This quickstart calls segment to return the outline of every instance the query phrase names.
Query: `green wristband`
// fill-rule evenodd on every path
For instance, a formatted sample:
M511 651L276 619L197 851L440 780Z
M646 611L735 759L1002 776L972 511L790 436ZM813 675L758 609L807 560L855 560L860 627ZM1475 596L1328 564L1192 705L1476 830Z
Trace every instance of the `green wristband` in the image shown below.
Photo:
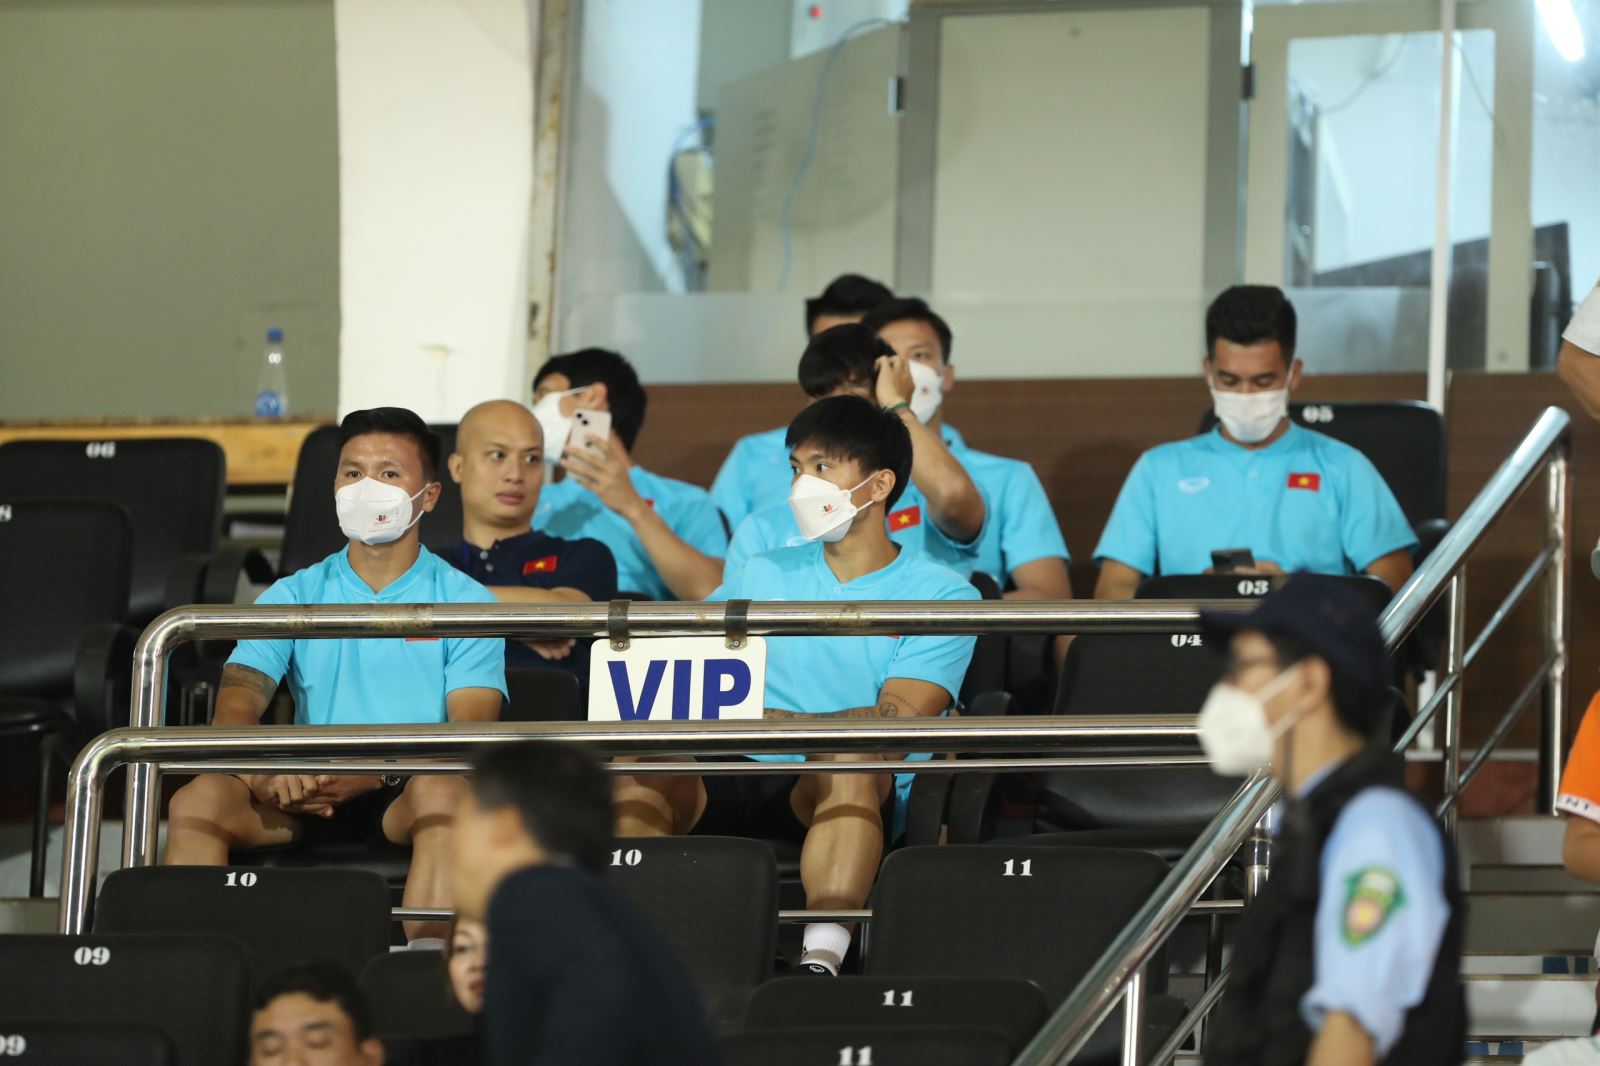
M902 401L885 408L886 411L890 413L895 413L903 409L907 409L911 406L908 401Z

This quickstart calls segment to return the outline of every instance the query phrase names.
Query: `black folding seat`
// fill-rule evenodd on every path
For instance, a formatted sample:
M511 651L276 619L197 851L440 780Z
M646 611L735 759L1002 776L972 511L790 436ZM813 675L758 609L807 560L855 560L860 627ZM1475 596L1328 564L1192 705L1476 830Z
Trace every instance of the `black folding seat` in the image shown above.
M1025 1045L1047 1018L1048 1010L1042 990L1030 981L1011 977L913 976L844 976L831 980L777 979L757 987L745 1007L744 1026L747 1030L853 1027L867 1029L892 1028L951 1027L992 1029L1004 1034L1015 1048Z
M335 508L334 495L340 447L338 426L329 425L316 428L303 441L297 460L278 569L280 575L288 576L342 549L349 542L341 532ZM435 476L441 485L441 493L434 509L421 517L419 528L422 545L441 553L461 541L463 523L460 491L445 468L445 459L455 448L456 424L436 424L428 427L441 438L441 463Z
M352 974L359 974L370 959L388 950L390 935L389 893L385 879L370 871L346 869L258 869L234 867L139 867L117 870L108 876L95 902L95 933L150 933L195 932L231 936L250 951L252 981L255 988L289 965L317 960L336 961Z
M617 840L608 878L664 935L696 982L709 1009L721 1007L729 993L744 990L771 976L775 955L778 902L778 872L772 850L762 842L743 838L705 836L684 838L638 838Z
M506 667L506 679L509 698L501 720L520 722L547 722L580 721L585 719L585 708L581 700L579 679L571 671L554 667Z
M868 928L865 974L878 978L925 976L1006 977L1037 983L1051 1009L1060 1004L1166 877L1168 863L1147 852L1111 848L963 846L902 848L884 861L873 895L873 917ZM1160 1042L1182 1015L1183 1005L1165 994L1165 956L1146 968L1146 1039ZM1121 1008L1099 1028L1075 1063L1119 1062Z
M0 1031L12 1023L53 1022L73 1025L115 1023L154 1027L172 1041L177 1066L217 1066L244 1061L249 988L247 949L232 938L200 934L149 935L145 934L71 936L19 934L0 937L0 973L7 975L0 987Z
M1005 691L1009 651L1009 642L1004 634L990 633L977 635L973 653L958 696L963 706L969 706L982 694ZM984 600L1001 600L1002 593L995 579L984 573L974 573L970 581L979 591Z
M1290 404L1290 416L1295 422L1352 446L1368 458L1386 482L1419 538L1418 560L1426 556L1450 528L1446 515L1446 439L1442 417L1436 409L1420 401L1359 402L1299 402ZM1216 424L1214 413L1208 410L1201 420L1201 432L1207 432Z
M1254 575L1198 574L1194 575L1159 575L1144 579L1135 593L1136 599L1181 600L1220 600L1260 598L1288 580L1289 575L1258 576ZM1392 591L1382 579L1368 574L1346 575L1339 579L1371 602L1376 611L1384 609L1392 598Z
M162 1031L151 1026L131 1023L98 1023L23 1022L0 1024L0 1058L27 1066L177 1066L173 1044Z
M126 720L128 680L134 632L122 624L126 617L132 557L132 532L124 509L108 502L14 500L0 494L0 648L0 743L11 749L27 741L38 784L33 830L30 895L42 896L52 763L62 754L69 756L86 740Z
M757 1030L733 1034L722 1040L725 1066L1009 1066L1018 1048L1001 1032L985 1029L953 1028L840 1028Z
M474 1017L460 1006L448 984L445 951L402 950L382 953L370 959L360 973L360 987L372 1010L373 1028L380 1037L413 1040L439 1040L468 1036L474 1029Z
M134 535L129 617L141 626L169 607L201 600L208 583L226 587L226 601L231 603L239 569L258 557L231 553L231 573L216 556L221 529L226 472L225 454L217 443L197 438L93 440L20 440L0 445L0 494L10 499L93 499L118 504L129 514Z

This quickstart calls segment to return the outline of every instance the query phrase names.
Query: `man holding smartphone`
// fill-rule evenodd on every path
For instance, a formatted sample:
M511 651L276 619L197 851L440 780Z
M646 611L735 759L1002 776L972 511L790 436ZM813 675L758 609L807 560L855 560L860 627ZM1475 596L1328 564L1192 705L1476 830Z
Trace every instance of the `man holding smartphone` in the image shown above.
M702 600L720 584L728 540L717 509L705 489L652 473L634 462L631 453L643 423L648 398L629 362L617 352L592 348L550 358L534 377L534 414L544 431L544 461L556 479L543 489L532 526L563 539L594 538L609 547L617 563L617 588L659 600Z
M1396 591L1410 577L1416 537L1388 486L1369 460L1354 448L1294 423L1288 416L1289 396L1299 383L1303 366L1294 356L1297 324L1293 306L1279 289L1268 286L1235 286L1222 293L1207 311L1204 369L1219 424L1209 434L1153 448L1140 457L1124 484L1094 555L1100 567L1096 599L1131 599L1146 575L1215 572L1219 562L1242 574L1279 574L1303 570L1327 574L1372 573Z

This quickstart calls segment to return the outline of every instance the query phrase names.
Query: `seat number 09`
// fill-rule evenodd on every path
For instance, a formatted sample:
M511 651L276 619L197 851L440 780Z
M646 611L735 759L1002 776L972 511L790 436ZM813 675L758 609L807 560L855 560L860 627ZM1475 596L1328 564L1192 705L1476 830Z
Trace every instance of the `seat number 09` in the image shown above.
M15 1057L23 1055L27 1048L27 1042L24 1036L16 1034L10 1035L0 1035L0 1056Z

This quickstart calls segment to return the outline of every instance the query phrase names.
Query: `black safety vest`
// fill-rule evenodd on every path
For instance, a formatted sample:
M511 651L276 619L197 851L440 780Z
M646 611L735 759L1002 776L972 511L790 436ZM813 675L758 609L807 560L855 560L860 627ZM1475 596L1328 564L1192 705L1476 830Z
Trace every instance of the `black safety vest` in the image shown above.
M1358 793L1375 786L1401 787L1401 760L1380 746L1364 750L1334 771L1301 800L1287 806L1284 828L1274 846L1272 872L1264 889L1246 911L1234 946L1227 987L1207 1029L1205 1066L1302 1066L1309 1052L1313 1036L1300 1015L1300 1002L1314 983L1315 918L1320 894L1320 856L1340 812ZM1450 912L1423 1000L1407 1012L1401 1037L1382 1062L1399 1066L1454 1066L1465 1059L1467 1016L1460 967L1465 910L1452 846L1444 839L1444 894Z

